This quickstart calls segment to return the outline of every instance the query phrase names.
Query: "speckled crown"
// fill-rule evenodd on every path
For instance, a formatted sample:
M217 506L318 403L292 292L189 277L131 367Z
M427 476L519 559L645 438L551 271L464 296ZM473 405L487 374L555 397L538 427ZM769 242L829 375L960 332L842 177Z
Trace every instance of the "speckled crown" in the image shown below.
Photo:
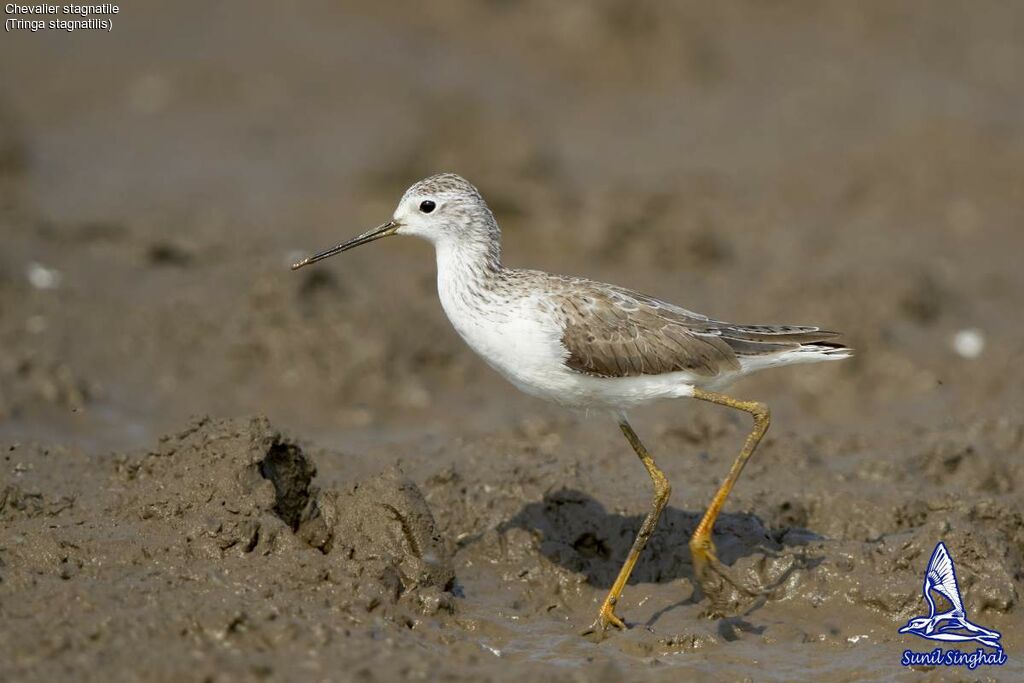
M474 185L462 177L454 173L442 173L428 177L413 184L406 192L406 196L415 195L448 194L469 195L482 200L481 194Z

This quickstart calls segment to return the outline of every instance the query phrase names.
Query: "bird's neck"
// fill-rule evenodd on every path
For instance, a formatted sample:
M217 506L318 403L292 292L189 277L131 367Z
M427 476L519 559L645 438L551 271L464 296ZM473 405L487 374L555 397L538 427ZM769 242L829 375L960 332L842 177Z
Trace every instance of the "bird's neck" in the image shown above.
M501 262L501 247L500 236L489 237L485 239L465 240L447 240L438 242L435 246L436 250L439 283L446 281L453 286L472 283L486 284L495 280L504 269Z

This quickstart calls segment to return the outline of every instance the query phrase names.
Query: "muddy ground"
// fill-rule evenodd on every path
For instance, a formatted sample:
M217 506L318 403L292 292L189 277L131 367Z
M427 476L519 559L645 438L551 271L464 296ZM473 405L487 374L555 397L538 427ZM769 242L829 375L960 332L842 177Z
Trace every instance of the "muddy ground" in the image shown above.
M1024 189L1024 10L1009 3L638 3L440 2L419 9L366 3L167 3L123 7L112 33L7 33L0 49L0 680L570 680L1019 680L1024 677L1023 415ZM734 387L733 394L768 401L776 421L715 528L722 560L774 589L769 598L713 618L694 582L686 540L745 435L746 419L714 407L673 402L637 412L633 422L674 484L673 499L619 606L632 628L597 644L582 638L648 507L649 480L610 419L553 409L516 393L461 344L437 305L429 246L396 238L294 274L285 264L384 221L408 183L438 170L458 171L479 185L505 230L505 262L614 281L731 321L812 323L842 330L859 355L849 362L768 372ZM970 618L1002 633L1009 662L999 670L903 670L901 652L932 646L896 630L922 612L921 575L937 540L950 547Z

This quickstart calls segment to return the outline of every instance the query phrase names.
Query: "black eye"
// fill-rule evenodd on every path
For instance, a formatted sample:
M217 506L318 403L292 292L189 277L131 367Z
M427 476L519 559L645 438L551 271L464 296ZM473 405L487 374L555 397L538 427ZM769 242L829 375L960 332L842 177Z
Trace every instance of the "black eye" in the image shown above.
M429 200L425 200L420 203L419 208L421 212L430 214L434 210L436 206L434 201Z

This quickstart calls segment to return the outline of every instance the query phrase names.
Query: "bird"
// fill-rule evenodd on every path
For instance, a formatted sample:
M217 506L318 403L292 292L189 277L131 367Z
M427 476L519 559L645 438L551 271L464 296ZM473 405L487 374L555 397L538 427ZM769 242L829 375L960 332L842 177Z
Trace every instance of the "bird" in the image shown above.
M975 641L992 648L1001 649L1001 633L977 625L968 620L963 604L953 562L944 543L940 541L933 551L926 570L923 591L924 597L929 607L929 615L910 619L905 627L900 628L899 633L911 633L930 640L961 642L966 641ZM933 591L943 597L949 602L951 609L945 612L937 612L936 603L932 596Z
M559 405L612 417L646 470L654 487L651 507L593 623L583 632L601 637L611 628L628 628L615 612L624 588L669 499L672 486L628 421L628 411L659 399L692 398L744 412L752 416L753 428L689 540L695 577L703 593L714 601L725 593L727 583L749 596L764 595L763 589L745 585L718 558L711 534L715 523L742 470L770 426L768 405L719 393L736 380L764 368L846 359L853 352L834 339L840 335L814 326L736 324L720 321L626 288L585 279L505 266L502 260L500 227L477 187L456 173L439 173L412 184L402 196L390 220L347 241L291 265L294 270L391 235L416 236L433 244L436 257L438 298L456 333L486 362L521 391Z

